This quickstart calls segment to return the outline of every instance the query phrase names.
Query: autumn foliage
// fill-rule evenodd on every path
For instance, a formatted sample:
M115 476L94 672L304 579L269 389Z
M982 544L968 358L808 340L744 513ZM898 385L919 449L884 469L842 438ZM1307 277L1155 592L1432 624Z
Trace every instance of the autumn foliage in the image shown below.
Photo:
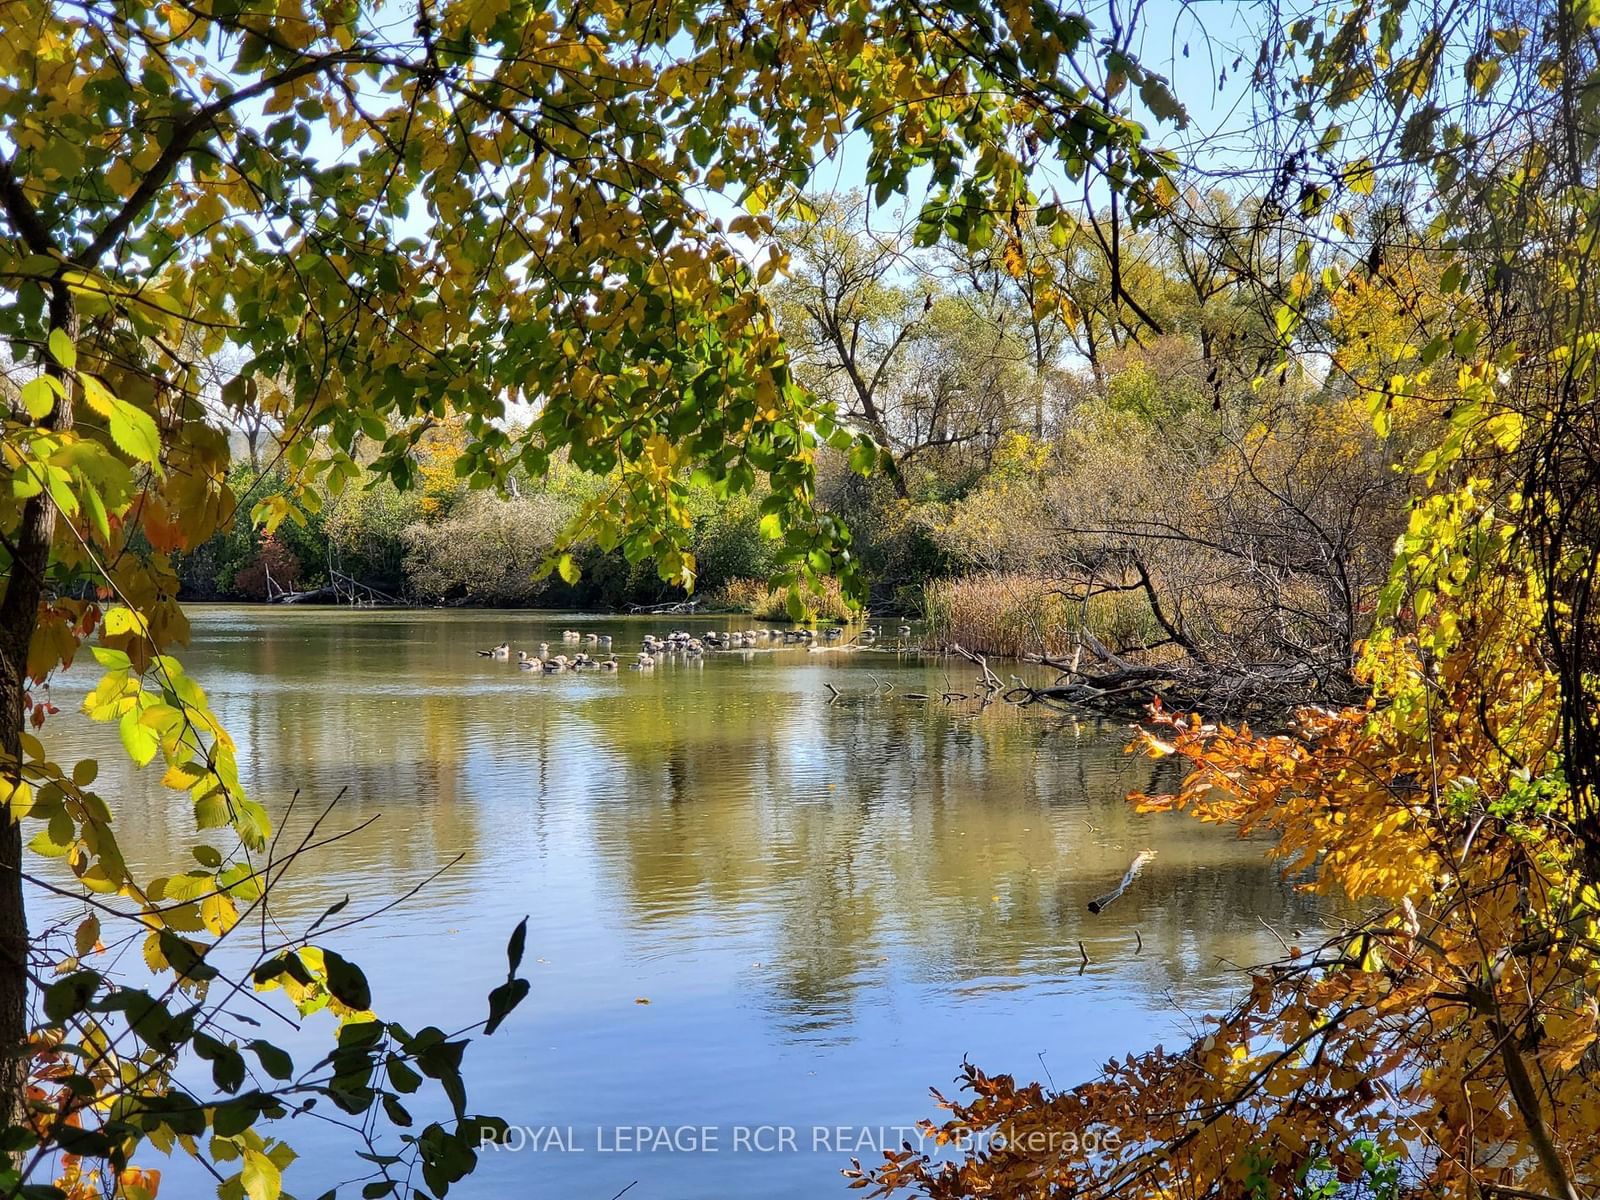
M1251 1197L1313 1193L1326 1183L1384 1185L1418 1195L1468 1197L1501 1185L1511 1194L1582 1195L1600 1174L1600 1082L1592 1071L1600 980L1600 894L1585 873L1560 770L1556 686L1538 667L1538 609L1526 583L1496 573L1452 619L1459 631L1442 655L1422 654L1416 640L1386 639L1372 646L1364 667L1375 696L1365 707L1301 711L1293 730L1267 735L1157 711L1135 749L1185 761L1189 773L1176 795L1135 797L1142 811L1175 811L1273 837L1272 854L1297 884L1340 899L1358 918L1250 973L1248 996L1191 1044L1115 1059L1091 1082L1057 1094L967 1067L964 1095L930 1132L939 1143L982 1146L967 1156L904 1151L856 1179L879 1195L905 1186L932 1197L1035 1196ZM1062 1154L1063 1137L1118 1133L1119 1152Z

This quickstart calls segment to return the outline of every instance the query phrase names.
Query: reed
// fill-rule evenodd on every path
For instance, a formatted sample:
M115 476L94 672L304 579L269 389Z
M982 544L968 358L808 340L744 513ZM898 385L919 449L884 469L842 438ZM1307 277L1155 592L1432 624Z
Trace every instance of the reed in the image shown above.
M732 579L709 591L703 599L702 608L715 611L742 612L763 620L786 621L790 619L787 604L787 590L774 588L764 581L752 579ZM817 594L803 588L801 595L811 616L819 620L846 622L860 615L851 611L837 581L831 577L821 579L821 590Z
M1084 626L1109 646L1137 646L1158 641L1162 636L1143 596L1134 592L1106 593L1090 598L1086 613L1082 603L1063 594L1069 586L1062 581L1034 575L997 573L933 580L923 588L923 607L928 626L928 642L933 645L957 643L977 653L1018 658L1031 653L1063 658L1073 652L1079 627Z

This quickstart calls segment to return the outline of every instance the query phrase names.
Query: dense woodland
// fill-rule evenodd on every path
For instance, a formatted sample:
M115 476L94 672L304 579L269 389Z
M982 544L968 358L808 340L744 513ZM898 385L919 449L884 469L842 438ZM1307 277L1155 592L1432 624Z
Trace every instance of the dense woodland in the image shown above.
M908 1149L851 1169L868 1195L1234 1200L1381 1198L1584 1200L1600 1191L1600 421L1595 256L1600 243L1600 9L1584 0L1263 2L1214 32L1190 6L869 0L717 4L361 3L10 0L0 10L0 329L7 346L0 533L0 746L6 761L0 880L0 1196L148 1198L163 1153L200 1159L225 1199L275 1200L294 1186L285 1116L314 1100L368 1146L363 1196L445 1196L506 1124L470 1107L462 1055L531 1003L525 925L509 931L504 975L463 1027L401 1025L335 943L343 919L270 921L299 856L240 782L239 749L181 659L190 634L180 594L256 595L336 569L423 602L619 604L695 593L812 618L824 605L924 613L934 638L1049 659L1060 679L1024 702L1139 704L1138 750L1184 768L1177 792L1129 802L1261 834L1263 852L1350 914L1249 971L1247 995L1179 1045L1121 1048L1096 1078L1030 1084L971 1065L937 1121L947 1155ZM138 820L89 760L55 761L56 730L82 720L115 724L124 753L192 812L200 846L151 879L123 859L116 823ZM235 1016L236 997L315 1031L324 1053ZM99 678L78 712L59 711L48 685L68 665ZM30 897L79 904L71 929L30 926ZM853 155L860 178L822 190L822 165ZM1124 1152L1090 1155L1076 1134L1111 1127Z

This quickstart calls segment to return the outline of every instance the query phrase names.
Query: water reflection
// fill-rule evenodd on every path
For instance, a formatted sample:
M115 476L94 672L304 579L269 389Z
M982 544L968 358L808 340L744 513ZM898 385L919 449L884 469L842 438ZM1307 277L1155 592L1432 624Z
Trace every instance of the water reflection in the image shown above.
M291 831L341 791L335 822L360 831L315 853L276 912L283 925L308 922L346 893L354 911L380 906L460 853L464 860L413 902L349 933L342 947L369 967L381 1005L402 1021L470 1020L503 966L504 934L527 913L534 996L488 1050L469 1056L476 1107L528 1123L781 1121L907 1124L929 1112L925 1087L946 1082L964 1053L993 1068L1036 1072L1042 1053L1058 1081L1081 1075L1110 1053L1150 1043L1238 988L1236 965L1264 958L1283 936L1322 919L1261 860L1260 847L1176 817L1135 815L1122 799L1128 790L1170 786L1169 766L1124 754L1125 730L1045 714L907 699L967 681L968 668L890 655L758 651L611 675L535 676L473 652L504 640L530 649L580 621L616 636L619 654L677 622L500 614L200 609L187 663L240 743L247 785L279 813L300 792ZM590 1153L541 1157L535 1194L608 1196L637 1176L636 1196L825 1194L837 1185L838 1154L798 1152L771 1157L651 1155L647 1166ZM160 871L197 841L185 803L161 791L152 772L118 774L115 731L62 725L54 736L101 749L106 790L122 795L122 837L131 862ZM1102 917L1085 910L1146 846L1159 852L1134 888ZM316 1149L297 1191L334 1180L331 1134L313 1127L293 1136ZM497 1195L534 1164L491 1161L466 1194ZM72 672L58 692L92 687L92 672Z

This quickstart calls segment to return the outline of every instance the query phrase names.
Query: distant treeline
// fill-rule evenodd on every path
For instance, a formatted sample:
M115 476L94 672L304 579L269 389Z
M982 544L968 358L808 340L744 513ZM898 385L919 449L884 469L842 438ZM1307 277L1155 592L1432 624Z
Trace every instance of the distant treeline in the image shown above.
M1214 241L1155 228L1127 243L1123 287L1137 273L1144 314L1120 308L1094 239L1074 228L1031 229L989 253L917 248L854 195L818 197L805 219L784 229L793 270L769 294L802 380L886 449L882 468L868 476L826 445L818 451L819 502L848 521L876 612L925 615L932 636L987 653L1071 654L1086 629L1113 655L1186 656L1210 664L1310 664L1320 680L1343 672L1365 630L1410 498L1411 480L1391 469L1398 446L1429 434L1420 405L1396 411L1385 443L1351 380L1355 351L1399 319L1376 293L1307 297L1344 346L1339 370L1320 376L1290 370L1262 388L1258 373L1277 342L1271 313L1229 280L1291 272L1262 241L1228 240L1245 219L1224 196L1190 198L1217 207ZM315 589L334 570L413 603L613 609L686 599L654 570L591 544L576 546L577 582L536 573L571 520L608 485L557 458L543 477L512 476L502 495L469 490L453 470L467 434L444 421L416 448L421 487L350 489L263 540L244 514L286 484L275 469L237 468L240 519L181 563L189 597L265 599L269 576L281 589ZM700 601L777 618L785 606L763 583L777 564L760 522L760 493L724 496L685 480ZM1066 300L1046 307L1034 297L1046 277ZM254 462L264 426L241 413ZM820 616L845 615L835 595L813 605ZM1400 219L1376 204L1368 221Z

